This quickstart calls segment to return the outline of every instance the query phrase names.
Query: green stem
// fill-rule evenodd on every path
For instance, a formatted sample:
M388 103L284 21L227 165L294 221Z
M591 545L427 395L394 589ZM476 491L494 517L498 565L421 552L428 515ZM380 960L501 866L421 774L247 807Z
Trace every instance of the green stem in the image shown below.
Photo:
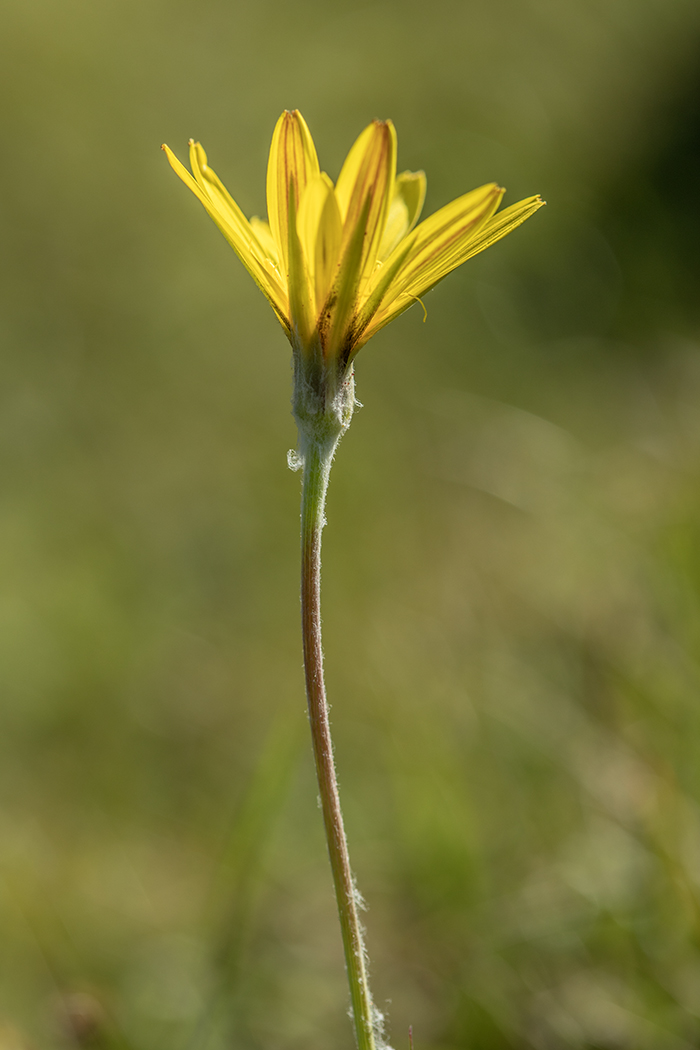
M321 557L321 541L327 485L336 441L308 441L304 450L301 523L302 570L301 581L302 628L308 711L325 829L337 901L357 1042L359 1050L375 1050L373 1007L367 976L366 955L357 904L357 893L352 874L340 803L324 681L320 607Z

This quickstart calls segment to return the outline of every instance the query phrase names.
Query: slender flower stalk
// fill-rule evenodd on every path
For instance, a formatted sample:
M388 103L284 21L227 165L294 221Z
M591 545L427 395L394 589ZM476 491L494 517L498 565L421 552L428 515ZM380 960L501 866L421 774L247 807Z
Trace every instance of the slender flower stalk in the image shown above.
M348 154L336 184L321 170L310 132L299 111L284 111L274 130L267 172L268 222L255 217L246 219L210 166L201 144L190 141L190 173L165 145L170 165L206 208L270 303L291 344L294 364L293 412L299 433L298 452L289 456L292 468L302 467L301 552L302 633L309 718L325 828L339 914L358 1049L373 1050L382 1041L381 1016L373 1006L367 975L367 959L339 798L324 681L320 607L321 537L329 472L339 440L351 422L354 406L354 358L360 348L379 330L410 307L456 267L502 238L531 216L544 202L536 195L497 212L505 191L493 182L469 192L417 225L427 189L424 172L396 174L396 135L391 121L374 121L361 134Z
M326 836L338 907L358 1050L374 1050L375 1017L367 974L366 955L357 906L357 894L354 884L339 797L324 680L320 606L321 566L321 535L324 522L324 507L333 448L316 442L306 450L303 469L301 527L302 571L301 581L302 628L306 684L312 739Z

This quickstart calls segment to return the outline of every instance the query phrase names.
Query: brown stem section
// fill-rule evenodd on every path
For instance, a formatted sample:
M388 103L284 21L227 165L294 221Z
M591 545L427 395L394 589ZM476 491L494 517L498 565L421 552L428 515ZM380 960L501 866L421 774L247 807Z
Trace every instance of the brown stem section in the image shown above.
M324 522L324 504L333 449L313 444L305 450L302 498L302 563L301 586L302 627L307 698L315 761L327 841L337 901L358 1046L359 1050L375 1050L373 1007L367 979L365 950L340 803L324 681L320 607L321 565L321 535Z

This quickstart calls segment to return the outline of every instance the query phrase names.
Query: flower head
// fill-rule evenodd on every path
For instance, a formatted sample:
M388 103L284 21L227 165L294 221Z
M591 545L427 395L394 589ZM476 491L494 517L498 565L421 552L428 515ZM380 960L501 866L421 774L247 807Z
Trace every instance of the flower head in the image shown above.
M163 147L174 170L203 204L271 304L297 355L311 357L343 376L359 348L391 320L403 312L455 268L506 235L536 211L544 203L535 195L496 213L505 190L491 182L460 197L416 226L425 197L426 181L424 172L396 174L396 134L391 121L374 121L360 135L347 156L336 184L320 169L314 143L306 123L298 111L285 111L275 125L267 172L268 222L255 217L247 220L207 162L202 145L190 141L191 175L167 146Z

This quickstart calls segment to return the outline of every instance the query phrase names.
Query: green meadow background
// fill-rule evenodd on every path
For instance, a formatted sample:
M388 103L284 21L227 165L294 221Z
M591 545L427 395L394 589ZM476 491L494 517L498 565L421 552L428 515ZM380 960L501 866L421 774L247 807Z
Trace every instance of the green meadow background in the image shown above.
M356 365L360 410L338 453L330 492L324 582L326 665L353 865L364 897L375 995L396 1050L439 1050L686 1050L700 1046L700 15L698 0L449 0L322 3L318 0L5 0L1 20L0 369L0 1050L323 1050L353 1047L342 959L307 735L298 633L298 478L285 464L296 437L290 413L290 350L273 314L213 224L171 171L158 147L164 140L182 156L194 135L246 213L265 214L264 175L271 132L281 109L300 107L313 130L323 166L334 178L353 139L373 117L392 117L399 133L399 166L428 172L427 213L486 180L507 186L506 204L540 191L549 205L506 240L466 265L415 307L363 348Z

